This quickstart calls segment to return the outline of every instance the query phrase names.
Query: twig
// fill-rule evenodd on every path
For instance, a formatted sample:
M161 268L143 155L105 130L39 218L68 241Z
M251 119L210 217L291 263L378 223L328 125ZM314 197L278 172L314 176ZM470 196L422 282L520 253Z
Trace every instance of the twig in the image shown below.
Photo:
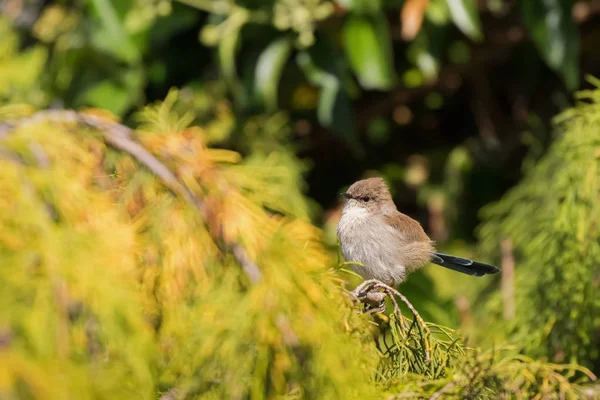
M355 299L362 302L367 297L369 293L382 289L383 289L394 305L394 311L401 322L402 320L402 314L394 296L394 295L401 299L407 306L412 313L419 324L425 331L427 335L424 341L425 345L426 363L430 364L430 349L429 338L431 333L427 325L418 312L405 296L395 289L388 285L375 279L365 281L356 287L352 293Z
M240 244L236 243L230 244L231 250L234 256L240 264L244 270L246 274L252 283L256 283L260 281L262 277L262 275L258 267L249 257L246 251Z
M434 393L430 398L430 400L436 400L442 396L444 394L451 390L455 387L455 383L453 382L449 382L443 387L439 390Z
M103 119L97 116L69 110L46 110L37 112L30 116L16 120L9 120L0 122L0 140L16 128L45 122L72 123L80 124L94 128L100 132L107 144L130 155L157 175L169 189L183 198L200 212L206 222L209 218L209 213L204 203L161 162L141 145L132 138L134 131L125 125ZM226 248L236 259L252 283L260 281L262 275L258 267L240 244L229 242L222 236L214 238L216 243L224 243Z

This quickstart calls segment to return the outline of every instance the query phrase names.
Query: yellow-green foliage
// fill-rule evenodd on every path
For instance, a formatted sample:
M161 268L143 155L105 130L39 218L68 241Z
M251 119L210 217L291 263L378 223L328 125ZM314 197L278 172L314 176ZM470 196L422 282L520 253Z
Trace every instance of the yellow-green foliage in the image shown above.
M154 398L160 390L177 387L182 397L211 393L216 398L265 398L301 390L306 398L351 398L373 394L374 387L368 384L377 362L376 351L356 313L351 312L332 275L327 272L333 261L319 242L319 231L280 199L301 195L287 186L285 171L272 164L273 176L267 178L233 152L204 147L202 128L174 129L168 133L147 131L139 135L141 142L175 171L210 208L211 221L204 221L197 210L167 190L157 178L126 154L107 148L97 132L66 124L41 123L16 129L2 140L0 183L2 210L0 217L0 269L2 321L2 389L20 398ZM262 280L252 285L231 255L220 251L215 236L240 243L261 268ZM263 207L287 213L288 217L266 211Z
M600 191L600 89L579 93L580 104L556 118L558 136L548 153L527 175L524 180L501 201L485 210L484 214L488 220L481 230L484 248L490 253L495 252L501 238L510 238L514 244L516 261L516 317L501 328L496 327L491 330L510 333L510 339L524 348L532 356L545 356L557 361L576 361L591 365L599 360L600 306L600 262L600 205L598 198ZM494 303L495 317L500 321L499 302Z
M46 95L41 89L39 76L47 61L47 51L41 46L34 46L23 52L19 52L19 48L21 44L17 34L12 28L10 22L0 16L0 104L10 101L15 102L31 103L37 106L45 105Z
M555 394L574 399L582 392L578 379L592 375L575 365L557 366L493 351L487 352L485 369L477 352L464 349L459 337L446 328L395 315L372 319L352 308L334 268L334 258L323 248L321 232L309 222L307 205L295 184L300 175L288 165L297 163L285 150L256 149L248 159L232 151L206 147L204 128L190 127L191 117L176 110L176 92L172 92L163 103L148 107L140 116L142 123L134 138L188 186L201 205L195 206L150 170L152 163L119 149L105 132L116 127L102 111L87 111L106 123L100 131L74 122L74 113L58 111L0 124L0 379L0 397L14 399L163 399L282 398L327 399L376 398L389 395L399 398L428 398L438 392L452 399L475 393L491 397L512 392L525 399L531 394ZM256 263L260 276L249 273L248 259ZM27 108L10 108L8 115Z
M594 398L595 391L580 384L594 378L586 369L571 365L559 365L537 361L519 354L516 348L503 347L498 349L485 351L470 349L465 359L452 375L439 379L424 380L409 374L402 379L389 382L390 399L476 399L480 400L513 399L571 399Z
M153 392L153 366L155 355L152 332L141 311L143 299L138 288L139 267L137 261L140 243L136 236L135 229L121 209L115 207L112 196L94 185L98 155L88 151L96 142L90 137L76 137L62 129L47 125L23 129L4 140L0 157L0 305L2 311L0 325L3 341L0 357L2 391L12 387L17 398L60 399L72 398L76 393L78 398L149 398Z

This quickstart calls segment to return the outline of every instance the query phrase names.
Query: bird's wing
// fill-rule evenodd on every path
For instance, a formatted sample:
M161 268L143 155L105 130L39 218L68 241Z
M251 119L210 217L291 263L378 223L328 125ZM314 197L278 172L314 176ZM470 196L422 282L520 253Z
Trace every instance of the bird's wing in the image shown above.
M404 214L398 211L384 215L384 222L402 235L405 240L416 241L420 242L425 241L429 242L430 240L428 236L423 229L419 222Z

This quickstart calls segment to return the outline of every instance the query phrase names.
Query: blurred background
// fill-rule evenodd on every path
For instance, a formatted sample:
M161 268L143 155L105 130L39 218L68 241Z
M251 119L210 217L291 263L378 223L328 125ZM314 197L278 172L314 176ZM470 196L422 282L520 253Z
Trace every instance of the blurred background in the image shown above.
M27 104L38 109L106 109L129 127L139 124L139 108L163 100L177 87L179 109L186 110L192 123L203 127L208 146L235 151L266 166L271 154L285 170L285 187L304 195L277 194L292 215L305 218L324 230L323 240L330 255L338 254L335 230L342 208L338 194L355 180L380 175L388 182L398 209L418 220L442 251L499 265L504 271L497 276L475 279L430 265L416 273L400 288L427 320L459 330L476 343L491 345L509 337L530 355L556 362L578 362L600 373L598 268L595 264L597 226L582 228L572 218L595 221L596 207L576 199L597 199L597 192L580 197L583 186L596 188L597 171L588 172L589 160L575 151L578 141L551 149L563 137L555 117L577 104L577 93L594 88L600 69L600 0L55 0L2 0L0 7L0 104ZM552 235L592 241L573 245L552 239ZM577 139L596 149L598 139L585 132ZM563 218L570 222L553 230L546 225ZM559 259L570 249L575 256Z

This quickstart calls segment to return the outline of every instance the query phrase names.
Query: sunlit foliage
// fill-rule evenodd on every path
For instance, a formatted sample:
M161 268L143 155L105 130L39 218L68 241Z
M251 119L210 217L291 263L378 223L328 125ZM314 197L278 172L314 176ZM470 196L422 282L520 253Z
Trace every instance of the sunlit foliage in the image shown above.
M139 115L143 122L133 140L137 140L190 189L198 204L170 190L174 186L154 175L157 166L134 151L124 151L102 131L120 127L97 110L75 118L67 112L46 113L53 118L12 119L3 125L0 190L3 194L0 233L1 308L6 311L1 322L3 380L0 389L19 398L57 399L75 395L85 398L222 398L291 396L301 398L364 398L390 393L400 397L442 392L462 394L466 391L496 394L511 389L526 393L561 391L573 399L582 388L572 380L593 376L578 366L553 366L520 357L489 354L489 366L476 367L482 362L451 330L397 314L373 319L351 307L338 274L333 273L334 260L321 244L321 232L309 223L302 209L289 208L280 192L302 200L302 195L285 184L285 168L281 168L281 180L244 171L249 165L235 152L205 146L203 128L187 125L185 116L173 111L178 93L172 92L164 103L149 107ZM524 381L517 377L529 370L536 378ZM255 260L257 272L250 269Z
M488 253L498 255L498 238L509 238L513 243L516 262L515 300L516 312L515 318L502 325L511 340L520 345L531 355L548 357L559 362L568 361L582 362L591 366L600 359L598 336L600 329L600 263L600 229L598 223L600 216L598 197L600 190L600 167L598 150L600 142L600 90L596 89L578 93L579 104L556 117L557 138L547 155L528 171L525 179L500 202L485 209L483 214L487 221L481 228L482 245ZM498 320L501 303L494 301L492 307ZM596 87L600 83L594 79Z

